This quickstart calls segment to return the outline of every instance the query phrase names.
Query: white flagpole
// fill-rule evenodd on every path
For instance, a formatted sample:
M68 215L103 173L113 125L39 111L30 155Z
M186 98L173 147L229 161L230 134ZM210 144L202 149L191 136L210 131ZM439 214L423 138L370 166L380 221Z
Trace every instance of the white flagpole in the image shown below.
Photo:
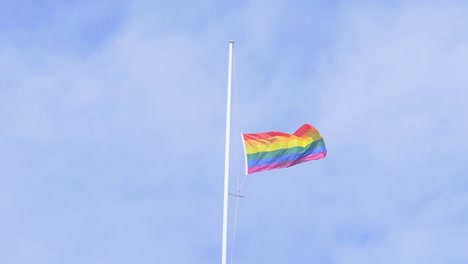
M229 57L228 74L227 97L226 129L225 154L225 162L224 185L224 194L223 217L223 229L222 236L223 234L222 247L222 264L226 264L227 254L227 240L228 218L228 209L229 187L229 177L230 149L231 111L231 95L232 73L233 49L234 41L230 40L229 43Z

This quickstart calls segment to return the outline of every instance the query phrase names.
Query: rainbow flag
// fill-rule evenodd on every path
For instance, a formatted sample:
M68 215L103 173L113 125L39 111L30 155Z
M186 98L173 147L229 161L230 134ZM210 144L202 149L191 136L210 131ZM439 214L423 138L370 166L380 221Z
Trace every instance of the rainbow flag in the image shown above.
M293 134L289 134L275 131L262 133L242 134L244 141L245 147L247 174L269 170L290 167L308 161L321 159L326 157L327 151L323 139L318 130L309 124L305 124Z

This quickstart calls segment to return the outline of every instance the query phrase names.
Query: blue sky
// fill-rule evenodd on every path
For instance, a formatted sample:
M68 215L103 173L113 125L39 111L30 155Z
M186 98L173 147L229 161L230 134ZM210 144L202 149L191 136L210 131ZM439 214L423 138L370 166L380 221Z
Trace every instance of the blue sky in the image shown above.
M221 249L226 86L227 78L228 40L235 40L234 104L231 191L235 192L237 179L243 169L242 147L235 133L278 130L292 133L305 122L319 128L328 147L328 158L285 169L248 175L242 192L245 198L240 200L233 263L318 263L322 264L367 263L467 263L468 187L466 150L468 146L468 74L468 4L463 1L251 1L223 2L199 1L2 1L0 11L0 263L204 263L220 263ZM231 214L236 201L231 199Z

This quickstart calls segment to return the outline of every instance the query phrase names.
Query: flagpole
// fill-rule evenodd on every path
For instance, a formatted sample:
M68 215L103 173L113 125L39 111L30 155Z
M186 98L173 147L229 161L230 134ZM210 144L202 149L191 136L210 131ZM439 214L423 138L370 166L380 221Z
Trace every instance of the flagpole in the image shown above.
M233 48L234 41L230 40L229 43L229 57L228 74L227 97L226 127L225 153L225 161L224 184L224 194L223 217L223 228L222 237L223 235L222 244L222 264L226 264L227 254L227 240L228 218L228 209L229 187L229 173L230 153L230 149L231 111L231 96L232 74Z

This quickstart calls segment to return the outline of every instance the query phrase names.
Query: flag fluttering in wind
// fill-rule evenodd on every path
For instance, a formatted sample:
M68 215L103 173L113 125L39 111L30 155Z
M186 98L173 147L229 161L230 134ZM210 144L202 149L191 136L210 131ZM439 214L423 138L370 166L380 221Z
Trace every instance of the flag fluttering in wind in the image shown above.
M269 170L290 167L308 161L321 159L326 157L327 151L322 137L317 129L308 124L304 124L293 134L289 134L275 131L262 133L242 134L245 146L247 174Z

